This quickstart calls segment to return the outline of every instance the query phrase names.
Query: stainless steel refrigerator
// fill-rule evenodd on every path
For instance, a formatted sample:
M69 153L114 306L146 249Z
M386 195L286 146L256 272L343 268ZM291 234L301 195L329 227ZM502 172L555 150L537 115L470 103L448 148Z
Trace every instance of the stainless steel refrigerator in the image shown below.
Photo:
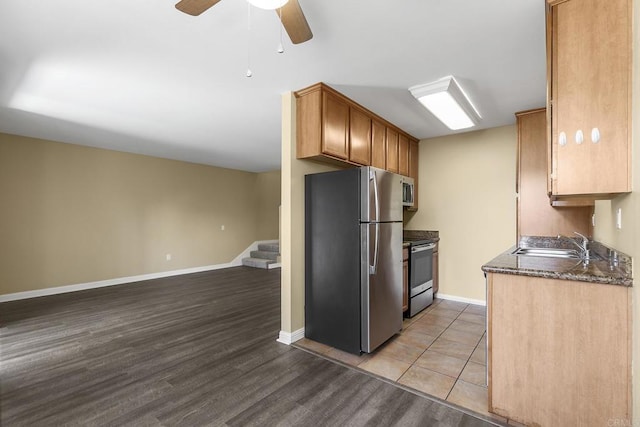
M363 167L305 176L305 337L351 353L371 352L402 329L402 176L372 167Z

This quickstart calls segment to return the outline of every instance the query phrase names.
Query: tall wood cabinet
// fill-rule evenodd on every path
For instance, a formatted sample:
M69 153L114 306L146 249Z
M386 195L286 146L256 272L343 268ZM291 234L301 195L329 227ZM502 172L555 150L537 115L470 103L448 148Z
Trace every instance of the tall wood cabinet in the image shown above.
M615 194L631 191L630 167L631 161L630 131L632 38L631 33L631 0L548 0L547 15L548 115L550 150L548 155L549 171L548 190L553 199L564 196L591 195L595 198L612 198Z
M517 202L517 235L519 240L521 236L556 236L560 234L567 236L574 236L573 232L576 231L588 236L592 235L591 217L593 213L593 200L589 206L575 207L553 207L550 203L546 190L547 162L546 119L546 112L543 108L516 113L518 142L517 151L517 172L516 191L518 195Z
M297 137L296 146L298 159L308 159L340 165L372 166L413 178L416 194L413 207L407 210L417 210L418 170L418 159L419 153L418 140L325 84L319 83L294 93L297 100Z

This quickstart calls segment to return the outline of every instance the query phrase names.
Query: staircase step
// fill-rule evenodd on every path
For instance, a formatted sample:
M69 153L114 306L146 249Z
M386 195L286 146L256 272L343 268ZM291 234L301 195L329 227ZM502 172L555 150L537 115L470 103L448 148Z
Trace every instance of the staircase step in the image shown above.
M276 261L278 257L278 253L269 251L263 251L260 250L256 251L251 251L250 253L250 257L253 258L258 258L271 260Z
M272 264L276 262L274 261L265 259L255 258L243 258L241 263L245 266L257 268L268 269L270 264Z
M277 254L279 254L279 243L260 243L262 244L258 244L258 249L259 251L268 252L273 252Z

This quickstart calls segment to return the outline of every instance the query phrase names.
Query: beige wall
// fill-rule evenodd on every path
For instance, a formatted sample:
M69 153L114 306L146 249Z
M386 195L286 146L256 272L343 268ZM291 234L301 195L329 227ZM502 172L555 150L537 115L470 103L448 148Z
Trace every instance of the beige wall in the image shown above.
M289 92L282 95L282 184L281 255L281 331L292 333L304 327L304 178L305 174L328 171L337 169L330 166L304 160L297 160L295 147L296 135L296 122L295 97Z
M256 189L269 188L275 177L245 172L10 135L0 133L0 191L2 206L0 213L0 294L10 293L230 262L257 238L277 238L277 224L260 224L257 215L261 203L256 203ZM273 205L274 190L269 189L266 205ZM166 261L166 254L172 254L172 261Z
M279 239L279 213L281 189L281 173L278 169L277 171L266 172L257 174L256 181L256 185L257 217L257 240Z
M633 192L629 194L618 197L611 201L596 201L596 226L594 230L594 238L632 256L634 264L633 313L633 366L637 368L640 364L640 283L638 283L638 263L640 259L640 117L640 1L634 0L633 59L632 134L632 184ZM633 374L633 425L640 425L640 382L637 372ZM622 229L615 228L616 210L622 208Z
M515 199L517 131L515 126L502 127L424 140L420 141L419 172L419 210L413 214L405 214L405 229L438 230L441 238L439 246L440 288L439 292L443 294L485 301L485 284L481 266L516 243L516 203Z

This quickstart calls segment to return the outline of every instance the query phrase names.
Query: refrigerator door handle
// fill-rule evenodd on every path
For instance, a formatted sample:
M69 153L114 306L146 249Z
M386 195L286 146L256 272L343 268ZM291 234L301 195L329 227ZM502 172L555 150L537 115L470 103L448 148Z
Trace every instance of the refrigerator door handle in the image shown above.
M370 175L369 179L373 182L374 197L375 207L376 216L375 221L379 221L380 215L380 207L378 193L378 187L376 173L374 170L370 170Z
M376 229L375 234L374 256L373 267L373 271L370 273L374 275L377 273L378 264L379 244L380 227L380 223L376 223L375 226Z

